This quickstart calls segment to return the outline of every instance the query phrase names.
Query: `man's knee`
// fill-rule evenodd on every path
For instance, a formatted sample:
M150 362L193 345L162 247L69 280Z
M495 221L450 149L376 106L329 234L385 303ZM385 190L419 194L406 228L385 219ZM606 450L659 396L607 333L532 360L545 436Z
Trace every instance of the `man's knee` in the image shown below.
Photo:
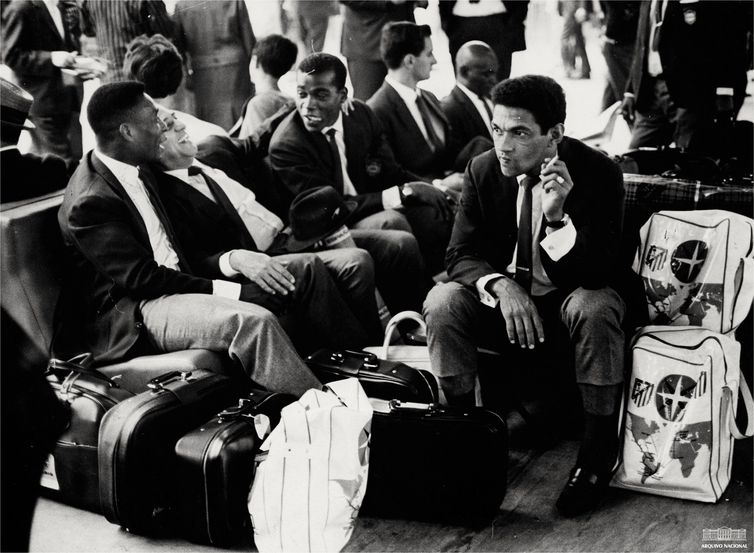
M625 309L623 301L613 289L606 287L598 290L579 288L570 294L563 303L561 307L561 317L568 327L572 328L574 324L605 325L620 325L623 319Z
M379 229L385 229L400 230L408 232L412 232L412 228L405 215L397 210L387 209L369 216L357 222L354 226L356 228Z
M468 316L466 290L464 286L456 282L449 282L436 285L429 292L424 302L423 309L423 314L428 325L432 326L448 324Z

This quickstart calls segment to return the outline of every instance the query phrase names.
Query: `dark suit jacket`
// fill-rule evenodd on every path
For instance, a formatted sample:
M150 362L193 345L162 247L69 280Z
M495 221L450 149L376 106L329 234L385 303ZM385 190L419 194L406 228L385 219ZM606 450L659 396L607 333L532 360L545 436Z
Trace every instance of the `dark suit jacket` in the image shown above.
M400 95L390 84L384 82L367 103L378 118L384 130L385 135L398 163L408 170L429 179L443 177L445 171L451 169L455 157L460 149L438 99L430 92L422 90L422 95L426 98L430 108L443 124L445 136L445 146L443 150L432 151Z
M417 176L405 170L396 163L394 156L384 137L378 119L368 106L355 99L353 113L343 116L344 140L346 147L348 174L359 195L351 198L357 201L358 205L351 221L356 221L382 210L381 190L411 181L420 180ZM306 130L298 113L294 111L285 118L273 134L270 145L270 159L273 169L277 172L288 191L288 202L304 190L325 185L334 186L336 171L327 139L322 133L312 133Z
M560 158L568 167L574 186L566 200L564 211L569 214L577 231L576 243L570 251L557 262L552 261L544 250L540 250L542 262L547 275L557 288L569 291L578 287L598 288L613 282L621 230L624 193L622 173L617 165L604 155L576 140L565 137L558 149ZM503 177L495 152L492 150L473 159L467 169L464 187L446 258L448 275L454 280L472 287L480 277L493 273L504 273L511 260L517 240L516 202L518 190L517 179Z
M0 179L0 202L11 202L31 198L63 189L66 185L75 166L68 166L63 159L53 155L39 156L35 154L21 154L18 149L14 148L0 152L0 168L2 175Z
M61 70L52 63L51 52L61 50L70 51L79 50L78 29L77 25L62 38L42 0L15 0L3 8L2 15L2 47L3 61L13 70L19 85L30 93L34 98L30 114L42 116L77 111L81 101L83 89L79 83L73 86L66 86L63 81ZM64 27L68 24L64 18Z
M256 244L227 197L221 190L221 197L215 196L215 203L195 189L178 178L158 170L154 174L159 190L159 194L180 243L191 246L185 250L188 261L197 274L209 278L218 278L227 279L219 269L219 258L225 253L234 249L258 251Z
M410 0L398 5L388 0L339 0L345 7L341 40L341 53L349 60L366 60L381 61L379 49L382 28L386 23L394 21L415 21L414 12L415 2Z
M142 169L141 176L171 242L179 257L180 271L164 268L155 262L146 228L138 211L121 184L92 151L84 157L70 181L57 218L72 262L69 282L65 283L62 313L66 316L77 314L82 317L81 325L70 333L81 336L86 351L91 351L99 362L120 359L133 352L141 333L139 302L165 295L185 293L213 293L212 281L192 275L188 262L180 250L179 243L155 190L152 176L148 170ZM72 348L69 343L56 345L56 350Z
M504 37L505 41L511 52L520 51L526 49L525 36L525 27L524 23L528 10L528 1L516 0L514 1L505 1L504 5L507 11L506 23L504 29L495 29L495 32L499 33ZM457 0L439 0L439 9L442 29L449 35L453 33L454 28L459 18L451 13Z
M733 88L737 100L736 105L740 106L746 87L746 72L752 61L747 56L747 35L752 29L752 2L734 1L702 1L684 4L674 1L668 3L661 30L658 47L663 65L663 72L670 94L676 105L705 113L714 113L717 86Z
M484 121L475 106L465 93L456 86L451 90L449 95L444 98L441 103L442 109L445 115L448 120L454 136L454 140L463 144L468 142L476 136L482 136L490 139L493 139Z

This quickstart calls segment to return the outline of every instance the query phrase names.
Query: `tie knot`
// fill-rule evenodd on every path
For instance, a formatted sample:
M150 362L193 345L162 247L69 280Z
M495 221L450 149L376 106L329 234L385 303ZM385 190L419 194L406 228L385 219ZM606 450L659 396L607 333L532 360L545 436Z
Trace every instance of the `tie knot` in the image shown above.
M539 177L531 176L532 175L528 175L523 179L522 183L524 188L528 190L533 188L539 181Z
M329 137L334 139L337 131L335 128L330 128L326 133L328 136Z
M188 175L190 176L194 176L202 174L202 171L200 167L191 165L188 169Z

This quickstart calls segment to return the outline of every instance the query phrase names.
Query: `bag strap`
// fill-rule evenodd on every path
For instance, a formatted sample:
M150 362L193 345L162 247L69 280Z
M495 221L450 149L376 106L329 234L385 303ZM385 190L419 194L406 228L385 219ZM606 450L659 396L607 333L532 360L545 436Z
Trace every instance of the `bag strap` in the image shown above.
M743 398L743 403L746 410L747 420L747 428L742 432L738 429L735 418L735 414L733 409L732 392L729 387L724 387L723 401L728 402L726 407L728 414L728 419L730 434L736 439L743 439L754 435L754 401L750 390L742 372L740 376L739 389Z
M412 320L418 323L423 331L426 333L426 324L421 315L417 312L408 310L397 313L390 319L386 327L384 340L382 346L381 359L389 359L388 355L390 342L394 331L396 330L398 323L404 320Z
M754 300L754 259L748 257L742 259L740 265L741 279L740 283L738 283L731 323L731 329L735 329L741 324L748 314Z
M112 387L120 388L119 384L106 375L91 367L86 365L90 363L91 354L81 354L68 361L52 358L49 360L47 369L45 374L55 376L59 382L63 382L68 375L72 373L84 374L103 381L107 383ZM82 361L81 365L75 361Z

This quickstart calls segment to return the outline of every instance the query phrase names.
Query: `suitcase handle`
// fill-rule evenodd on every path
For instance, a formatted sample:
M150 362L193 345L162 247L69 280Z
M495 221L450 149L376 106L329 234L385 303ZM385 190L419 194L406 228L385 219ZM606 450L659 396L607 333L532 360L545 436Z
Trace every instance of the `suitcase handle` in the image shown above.
M253 402L247 398L240 398L237 405L229 407L218 413L218 417L225 420L233 420L243 416L253 418L253 413L251 412L254 408Z
M427 403L405 402L395 399L389 401L390 411L412 411L426 413L433 413L439 410L437 403Z
M147 384L147 388L155 392L162 390L166 384L178 379L183 380L188 380L191 375L191 371L172 371L151 379Z
M111 387L120 388L119 384L107 376L95 369L74 362L80 359L84 362L88 362L92 354L82 354L68 361L52 358L49 360L46 374L52 374L61 382L72 372L88 375L107 383Z
M362 351L352 350L344 350L331 353L330 357L332 361L340 365L343 365L346 357L354 358L362 360L364 368L373 369L377 368L379 365L379 361L376 354ZM345 373L353 376L357 376L360 369L352 370L344 366L342 368Z

